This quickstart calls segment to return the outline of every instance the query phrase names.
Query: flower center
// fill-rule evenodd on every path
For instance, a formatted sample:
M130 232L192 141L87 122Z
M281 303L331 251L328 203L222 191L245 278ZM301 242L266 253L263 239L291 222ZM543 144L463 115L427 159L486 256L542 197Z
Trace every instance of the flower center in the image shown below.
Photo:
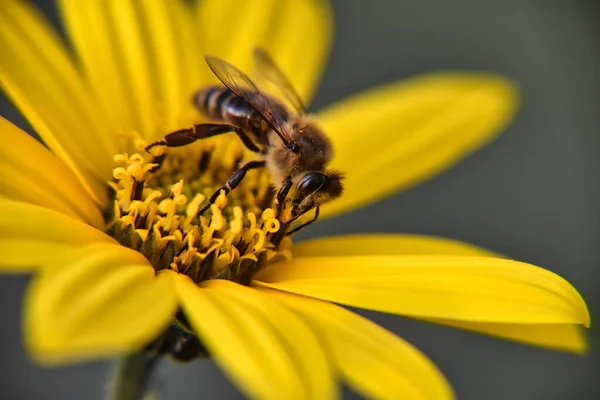
M162 155L154 156L143 152L132 154L116 154L114 159L118 166L113 170L114 181L109 183L114 190L114 202L106 212L106 231L123 245L137 250L147 258L157 271L167 269L187 275L196 282L211 279L225 279L248 285L254 272L268 264L290 258L291 240L284 235L281 221L277 219L273 208L274 192L268 171L264 169L250 171L240 185L225 196L224 191L203 215L199 214L213 194L221 187L244 160L244 152L237 141L225 137L178 148L163 149Z

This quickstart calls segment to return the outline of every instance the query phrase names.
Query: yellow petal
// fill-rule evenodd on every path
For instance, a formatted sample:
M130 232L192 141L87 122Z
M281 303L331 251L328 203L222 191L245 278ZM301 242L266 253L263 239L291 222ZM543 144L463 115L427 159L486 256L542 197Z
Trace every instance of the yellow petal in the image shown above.
M102 103L113 111L112 117L118 120L120 130L125 131L135 130L147 138L165 135L168 123L172 125L174 104L174 93L180 93L179 77L176 83L172 76L181 71L161 69L167 66L172 67L171 60L165 60L175 53L172 33L169 29L168 15L159 21L160 25L155 28L160 32L153 32L149 24L157 22L154 13L160 5L145 4L161 2L137 2L129 0L117 0L81 2L74 0L62 0L60 8L68 30L90 83L99 94ZM157 48L157 35L164 35L161 45L166 45L166 48ZM163 93L164 85L168 83L175 86L167 93ZM153 57L159 51L163 51L164 62ZM158 98L159 91L165 96L160 98L165 103L159 103ZM163 130L157 131L157 126L162 126Z
M192 111L192 94L201 86L200 71L205 61L200 59L204 52L200 47L200 41L198 37L193 37L192 12L188 4L182 1L177 0L169 2L159 1L149 1L139 4L141 20L149 50L148 57L152 71L152 78L156 82L157 98L162 114L161 126L163 130L161 135L180 128L186 124L183 118L184 110L188 112Z
M185 314L215 360L235 383L248 395L254 398L271 399L292 398L296 399L333 398L336 389L332 384L331 371L318 340L305 324L292 313L271 300L266 296L246 287L227 281L211 281L204 283L200 289L187 277L179 276L177 280L177 288Z
M37 239L26 239L22 238L14 239L0 237L0 254L2 254L0 261L0 268L3 273L10 272L29 272L33 270L43 269L45 270L64 267L86 257L91 253L99 253L115 251L115 248L121 248L120 244L112 242L98 242L87 244L77 244ZM140 262L145 260L143 258L139 258Z
M426 75L368 91L333 106L319 114L319 122L333 140L335 155L331 166L346 174L345 191L342 197L324 208L325 215L331 215L350 210L384 197L396 191L406 189L437 174L457 162L495 137L513 116L517 105L517 89L512 82L499 76L485 74L447 73Z
M90 86L97 95L100 103L105 108L116 125L117 130L124 131L128 129L133 129L135 116L133 106L133 94L129 92L131 88L126 76L123 63L117 50L116 38L108 13L106 2L101 0L94 0L83 2L75 0L59 0L58 4L67 33L80 62L84 75Z
M140 132L145 137L155 137L154 129L158 122L155 117L158 107L154 104L156 94L152 84L154 79L151 75L150 62L145 46L146 37L142 29L140 16L136 9L135 1L110 0L105 2L107 7L106 21L111 27L114 40L112 44L112 51L119 55L122 64L119 69L124 73L128 84L121 89L128 90L135 118L134 129Z
M310 240L294 246L294 257L336 256L402 254L416 254L480 256L492 256L493 253L471 245L453 240L416 235L351 235ZM566 324L502 324L484 323L435 319L424 319L428 321L488 334L524 343L579 353L585 353L587 349L587 342L580 327Z
M4 273L27 272L39 267L44 268L54 260L62 258L76 250L78 247L72 244L67 244L41 240L11 239L2 237L0 240L0 253L2 256L0 259L0 270Z
M280 1L264 0L249 2L240 2L233 0L208 0L200 2L197 11L198 26L203 27L202 36L206 53L223 58L249 74L253 71L252 52L256 46L266 49L286 74L302 98L309 103L324 69L330 51L333 22L331 7L328 1L312 0L284 0ZM218 82L205 67L206 74L213 83ZM230 27L223 30L223 26Z
M494 253L470 244L451 239L423 235L409 234L366 234L362 235L347 235L319 238L306 241L293 245L293 257L324 257L366 255L453 255L476 256L497 256Z
M116 243L116 241L103 232L81 222L62 213L43 207L21 202L0 198L0 240L7 239L17 239L38 240L69 244L82 244L98 242Z
M250 73L252 69L252 52L254 48L265 42L268 30L274 18L276 0L257 0L250 2L242 2L235 0L206 0L198 3L196 24L200 30L199 34L203 41L203 46L207 54L223 58L245 72ZM206 74L212 83L218 82L205 66Z
M333 304L264 288L263 291L288 306L311 324L329 350L340 373L353 389L367 398L388 399L420 399L424 400L443 399L450 399L454 397L449 383L435 365L418 350L408 343L390 332L364 318Z
M167 271L156 276L154 271L141 254L123 247L114 246L109 250L90 252L65 267L45 270L36 277L28 292L25 307L25 332L28 349L39 362L53 364L112 356L142 348L156 338L167 326L176 312L177 302L173 280L174 272Z
M301 385L307 392L308 398L312 399L321 398L337 398L337 388L333 383L332 371L320 343L314 333L295 315L266 296L252 289L224 280L212 280L204 283L203 287L238 302L244 309L261 317L270 324L273 329L283 342L287 343L289 359L293 362L293 367L299 375L296 379L302 379Z
M554 273L525 263L495 258L448 256L368 256L301 258L266 268L255 276L256 284L356 307L420 318L430 318L472 323L501 324L578 324L589 327L589 314L586 304L577 291L566 281ZM473 329L477 330L477 324L473 324Z
M9 0L4 2L0 14L0 84L51 150L67 163L72 168L98 201L105 199L103 181L111 177L111 155L115 152L116 146L110 125L94 97L89 94L58 36L38 12L27 2Z
M0 194L14 200L27 202L50 208L81 220L97 228L103 228L104 223L102 214L97 206L86 192L70 169L59 159L38 142L4 118L0 117L0 143L11 143L7 146L0 146Z
M422 319L426 321L445 325L453 327L486 334L493 336L515 341L526 344L544 347L550 349L572 352L578 354L586 354L590 348L584 331L580 325L562 324L501 324L460 321L456 321L444 319Z
M196 24L195 13L193 13L189 4L184 2L177 6L170 6L169 9L173 14L172 18L176 21L177 35L176 41L179 45L179 51L181 55L180 66L182 70L183 82L183 105L180 118L182 127L198 120L198 111L190 100L198 89L206 85L208 81L208 76L214 76L206 66L204 58L205 53L202 38L199 32L200 28Z
M294 87L300 96L308 104L312 98L326 65L332 44L333 22L333 13L329 1L311 0L298 1L294 0L279 1L276 17L273 20L273 25L270 30L267 43L264 45L291 81Z

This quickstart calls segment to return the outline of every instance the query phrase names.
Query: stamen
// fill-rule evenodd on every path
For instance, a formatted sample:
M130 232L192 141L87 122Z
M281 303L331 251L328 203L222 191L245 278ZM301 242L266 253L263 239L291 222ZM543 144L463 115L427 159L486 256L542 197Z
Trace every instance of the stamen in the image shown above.
M273 209L273 189L266 169L251 171L236 189L227 194L223 190L205 214L198 215L212 194L222 185L244 160L244 155L237 142L221 141L218 146L209 140L204 143L165 151L157 147L152 156L145 153L117 154L113 158L117 165L113 171L114 181L109 183L114 191L114 201L107 213L107 232L123 244L144 254L157 271L166 268L187 275L196 282L208 279L227 279L245 284L249 283L254 272L267 264L291 257L289 237L277 244L272 243L270 237L284 227ZM136 142L143 147L148 143Z

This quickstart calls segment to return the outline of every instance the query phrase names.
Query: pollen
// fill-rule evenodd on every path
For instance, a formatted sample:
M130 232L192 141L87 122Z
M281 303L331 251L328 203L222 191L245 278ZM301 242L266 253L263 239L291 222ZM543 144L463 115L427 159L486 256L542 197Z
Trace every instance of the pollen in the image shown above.
M142 152L115 154L114 161L113 180L109 183L113 191L113 202L105 212L106 231L123 245L139 251L150 261L156 271L167 269L187 275L196 282L211 279L225 279L248 285L254 272L268 264L291 258L291 239L285 236L284 227L274 210L274 191L267 170L250 171L242 183L228 194L222 191L203 215L198 214L208 204L211 197L246 159L243 149L234 141L220 140L218 144L209 141L178 148L161 149L159 155Z

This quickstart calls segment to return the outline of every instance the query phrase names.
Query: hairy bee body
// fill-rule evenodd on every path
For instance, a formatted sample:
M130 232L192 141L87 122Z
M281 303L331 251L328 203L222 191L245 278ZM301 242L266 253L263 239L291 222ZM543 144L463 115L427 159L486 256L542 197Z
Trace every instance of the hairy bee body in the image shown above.
M194 103L200 112L213 123L225 123L239 128L258 142L261 152L271 173L275 186L279 185L286 179L291 179L296 183L304 173L314 171L323 171L332 156L331 145L326 135L322 133L309 116L289 113L287 109L278 99L269 98L269 104L277 116L279 123L283 125L291 140L298 144L299 152L295 153L285 146L259 112L248 102L227 88L220 86L211 86L200 89L194 96Z
M223 190L226 194L236 188L249 170L266 167L269 171L276 191L277 215L280 215L287 202L291 204L291 218L284 223L288 226L314 207L315 213L313 219L291 230L281 229L282 234L292 234L318 218L320 206L340 196L343 190L343 176L338 172L327 167L333 155L332 145L328 137L308 113L301 99L281 70L264 50L256 49L254 53L255 60L267 81L276 85L286 102L261 91L246 74L224 60L210 56L205 57L208 65L224 86L208 86L197 91L193 98L194 105L209 122L202 123L170 133L161 140L152 143L146 147L147 152L154 146L178 147L203 139L230 132L235 132L247 149L261 155L262 159L248 162L235 171L225 184L210 197L207 205L199 211L200 216L214 203ZM290 106L296 112L290 112L286 105Z
M270 128L261 115L252 105L226 87L217 85L205 87L199 90L194 96L193 101L198 110L207 118L214 122L225 123L239 128L246 132L252 134L265 149L269 142L268 140ZM276 100L271 101L277 108L279 115L287 121L289 114L285 107L278 104Z

